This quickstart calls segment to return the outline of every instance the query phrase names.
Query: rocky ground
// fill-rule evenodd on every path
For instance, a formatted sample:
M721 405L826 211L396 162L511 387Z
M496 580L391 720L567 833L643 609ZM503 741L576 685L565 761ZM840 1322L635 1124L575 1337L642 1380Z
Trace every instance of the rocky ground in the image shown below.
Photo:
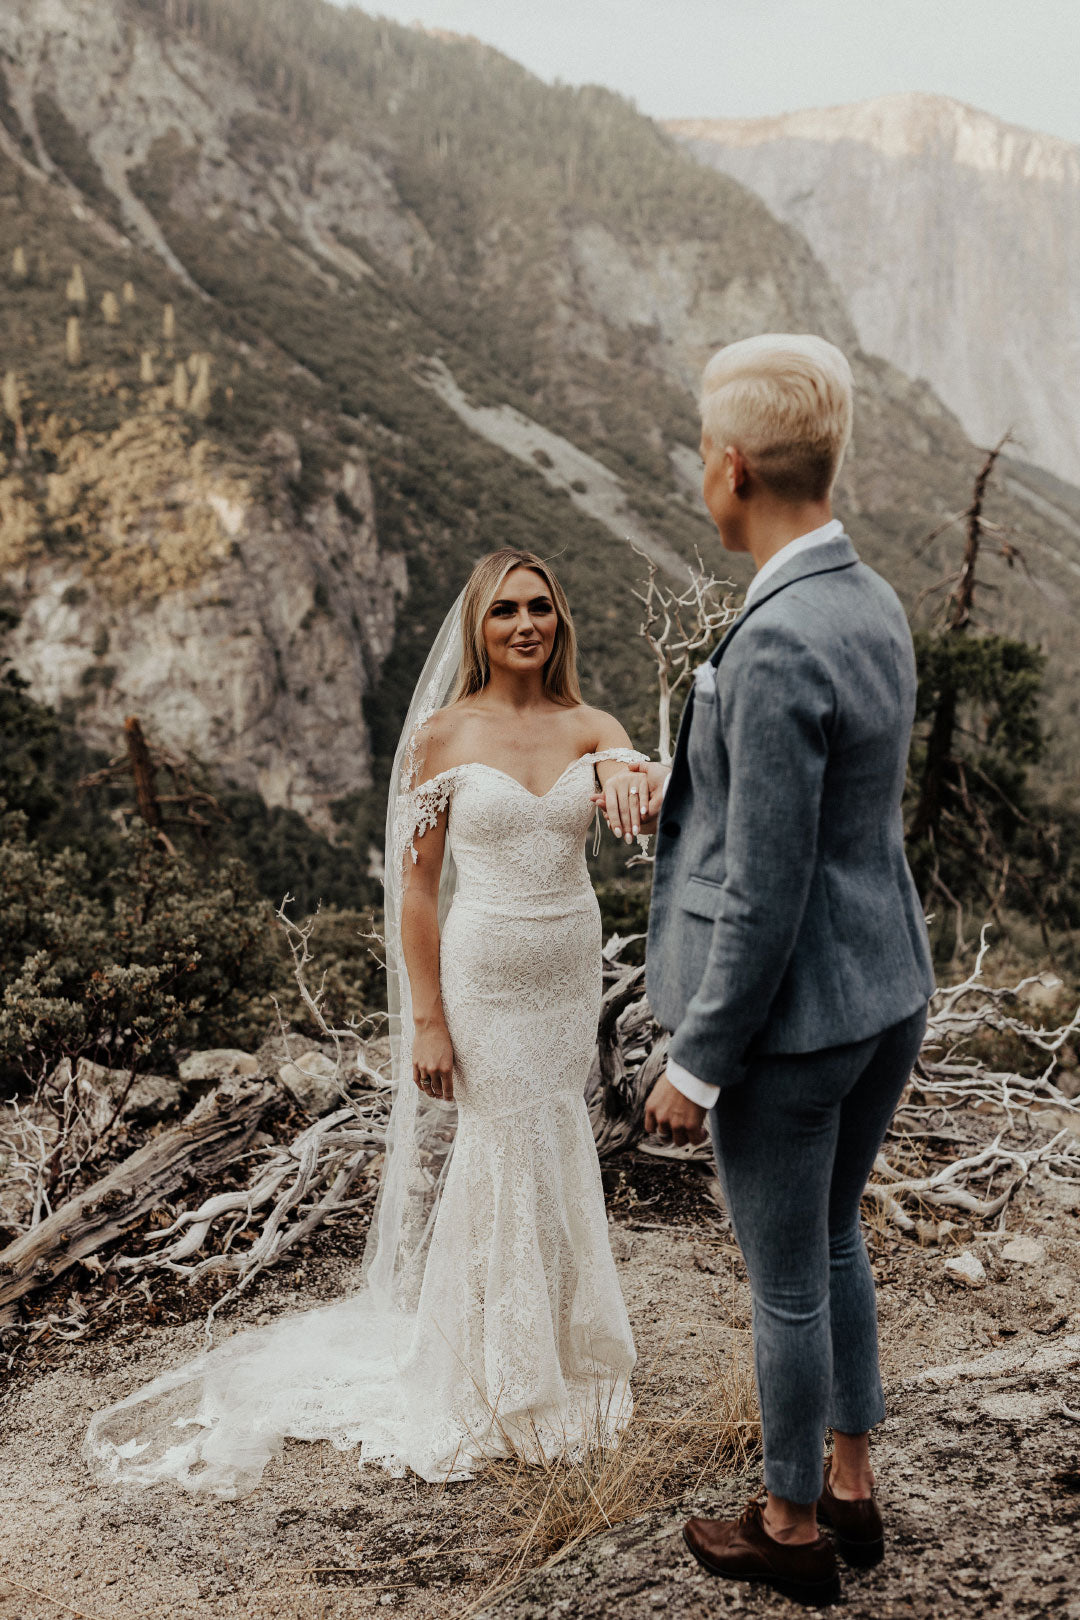
M135 1291L120 1301L102 1337L61 1348L36 1365L15 1365L0 1414L0 1620L78 1615L90 1620L191 1620L235 1615L320 1620L392 1609L411 1618L488 1614L531 1620L550 1615L697 1616L713 1611L786 1613L780 1598L710 1580L685 1553L677 1531L688 1511L735 1511L758 1481L750 1469L679 1472L662 1505L632 1516L500 1592L492 1586L517 1546L521 1522L510 1516L506 1473L444 1489L357 1472L355 1458L325 1446L291 1445L256 1493L241 1502L205 1504L168 1491L128 1497L91 1486L79 1454L88 1415L200 1347L199 1302L177 1299L151 1310ZM1074 1554L1080 1506L1080 1205L1077 1189L1045 1179L1034 1181L1008 1211L1008 1231L963 1239L985 1268L986 1284L974 1290L946 1276L944 1254L872 1232L890 1413L874 1447L891 1551L877 1571L846 1573L844 1607L853 1620L990 1615L1080 1616ZM700 1171L635 1156L607 1174L613 1243L640 1351L639 1406L648 1416L677 1415L695 1400L710 1366L745 1365L749 1303L741 1265ZM221 1328L227 1332L335 1294L354 1280L361 1235L330 1231L259 1284Z

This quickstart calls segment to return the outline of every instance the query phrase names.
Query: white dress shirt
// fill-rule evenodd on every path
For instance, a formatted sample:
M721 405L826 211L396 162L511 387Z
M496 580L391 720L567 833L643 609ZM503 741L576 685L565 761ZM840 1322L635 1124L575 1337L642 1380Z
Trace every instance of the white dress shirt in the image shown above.
M794 557L814 546L826 543L843 533L843 526L839 519L833 519L818 528L787 543L769 558L755 574L745 594L744 611L771 576ZM667 1079L677 1090L691 1101L706 1109L711 1108L719 1096L720 1087L703 1081L675 1062L669 1061L667 1065ZM665 790L670 777L663 782Z

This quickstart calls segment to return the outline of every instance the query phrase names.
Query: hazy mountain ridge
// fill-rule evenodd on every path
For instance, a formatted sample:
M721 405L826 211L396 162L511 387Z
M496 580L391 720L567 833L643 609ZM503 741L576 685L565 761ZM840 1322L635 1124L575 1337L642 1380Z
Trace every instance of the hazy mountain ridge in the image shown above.
M23 613L16 661L95 738L136 706L165 742L194 749L270 797L325 819L330 800L360 796L372 835L381 816L379 787L422 652L474 556L498 543L526 544L556 558L578 609L586 689L651 738L651 678L630 590L642 566L613 532L622 511L668 555L691 556L712 534L686 473L698 438L694 394L702 360L718 344L763 328L818 329L851 352L859 384L858 427L839 502L864 552L912 601L957 549L948 538L914 559L911 542L965 502L978 455L930 389L860 351L842 299L804 242L736 184L698 168L650 123L607 92L552 89L475 42L449 43L310 0L44 0L0 0L0 264L23 246L29 273L0 281L0 362L18 372L31 439L29 462L20 462L9 423L0 447L37 537L32 559L7 551L6 585ZM241 525L200 579L144 592L127 610L136 634L111 619L99 557L48 518L49 414L104 446L130 422L163 422L249 490ZM1043 638L1071 667L1078 539L1048 511L1033 512L1020 485L994 511L1055 548L1032 558L1048 596L1011 585L998 622ZM513 456L547 432L606 472L584 493ZM162 549L161 508L179 497L154 459L145 461L138 543ZM214 390L203 417L175 402L173 369L190 355L209 356ZM66 282L73 259L86 271L82 365L65 362ZM504 406L515 412L517 452L471 430ZM246 702L226 675L234 637L246 638ZM109 325L99 301L128 278L135 300ZM423 379L434 356L449 379L439 396ZM176 337L162 338L164 302L175 305ZM140 382L141 354L150 349L153 382Z
M1075 482L1080 476L1080 146L1005 123L986 113L939 96L904 93L846 107L807 110L764 120L687 119L666 126L699 158L752 188L775 213L803 232L846 297L863 347L884 355L910 375L926 377L976 440L991 443L1012 427L1025 457Z

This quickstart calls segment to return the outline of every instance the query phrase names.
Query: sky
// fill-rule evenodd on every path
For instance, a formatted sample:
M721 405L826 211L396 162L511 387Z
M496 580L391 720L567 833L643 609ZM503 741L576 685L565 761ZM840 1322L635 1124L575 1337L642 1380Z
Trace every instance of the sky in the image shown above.
M364 11L472 35L501 49L546 80L602 84L632 97L641 111L657 118L755 116L850 102L898 91L920 90L948 95L1018 124L1080 143L1080 0L364 0Z

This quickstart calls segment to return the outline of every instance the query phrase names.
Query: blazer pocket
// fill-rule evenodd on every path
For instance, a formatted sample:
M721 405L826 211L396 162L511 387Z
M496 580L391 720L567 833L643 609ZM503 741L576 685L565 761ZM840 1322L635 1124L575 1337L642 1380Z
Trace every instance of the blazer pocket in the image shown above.
M724 881L692 875L687 881L679 898L680 907L687 912L710 919L715 919L721 908Z

